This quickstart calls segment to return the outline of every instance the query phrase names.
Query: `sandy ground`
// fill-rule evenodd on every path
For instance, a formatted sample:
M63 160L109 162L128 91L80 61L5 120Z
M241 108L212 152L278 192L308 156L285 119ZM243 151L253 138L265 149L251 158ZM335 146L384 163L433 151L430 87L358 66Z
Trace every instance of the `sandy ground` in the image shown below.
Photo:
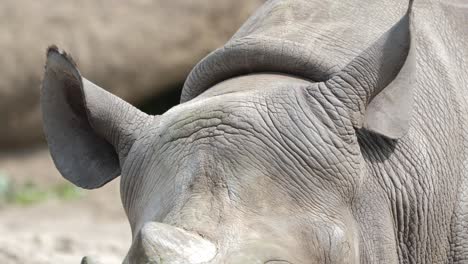
M84 255L97 256L102 264L121 263L129 247L131 240L130 228L120 202L118 181L114 181L99 190L85 191L83 197L70 201L50 200L31 206L24 206L12 205L0 207L0 264L22 264L79 263ZM46 149L40 149L32 152L0 154L0 170L17 182L32 181L40 185L46 185L63 181L61 177L53 166Z

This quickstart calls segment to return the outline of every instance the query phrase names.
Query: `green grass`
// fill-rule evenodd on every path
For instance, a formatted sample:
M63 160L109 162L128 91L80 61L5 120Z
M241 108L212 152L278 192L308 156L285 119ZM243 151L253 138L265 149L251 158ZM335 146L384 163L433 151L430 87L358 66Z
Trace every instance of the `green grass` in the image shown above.
M67 200L72 200L81 197L83 194L79 188L67 183L53 185L46 187L41 187L31 182L27 182L23 184L17 184L12 182L5 174L0 172L0 204L6 204L29 205L36 204L50 199Z

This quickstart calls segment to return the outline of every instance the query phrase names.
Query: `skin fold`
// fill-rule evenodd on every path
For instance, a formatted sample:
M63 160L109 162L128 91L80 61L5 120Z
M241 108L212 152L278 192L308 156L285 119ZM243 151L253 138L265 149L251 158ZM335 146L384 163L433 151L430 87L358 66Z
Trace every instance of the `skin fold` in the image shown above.
M121 174L121 197L133 234L133 243L123 263L464 263L468 261L468 185L466 173L466 117L468 70L466 8L461 2L414 1L285 1L267 1L241 28L226 45L210 54L193 69L185 84L180 104L160 116L149 116L83 78L71 58L56 47L49 48L41 97L45 131L54 162L65 178L83 188L97 188Z

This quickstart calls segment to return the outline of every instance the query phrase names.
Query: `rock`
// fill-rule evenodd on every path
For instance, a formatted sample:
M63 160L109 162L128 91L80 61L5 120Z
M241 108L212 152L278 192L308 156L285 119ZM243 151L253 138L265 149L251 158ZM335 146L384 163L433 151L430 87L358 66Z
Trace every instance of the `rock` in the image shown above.
M240 26L250 13L264 1L256 0L161 0L115 1L111 0L55 1L2 0L0 4L0 46L2 51L0 65L0 148L22 145L29 145L42 139L42 132L39 107L40 80L42 75L46 48L53 43L72 54L84 75L92 81L131 102L138 104L148 97L155 97L171 87L181 84L194 64L209 52L223 44Z

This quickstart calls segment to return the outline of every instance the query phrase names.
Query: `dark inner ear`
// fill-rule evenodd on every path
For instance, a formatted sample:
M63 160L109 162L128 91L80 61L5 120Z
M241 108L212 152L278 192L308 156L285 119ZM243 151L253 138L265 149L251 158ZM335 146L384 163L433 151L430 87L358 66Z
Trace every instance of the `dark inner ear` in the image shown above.
M80 88L80 84L77 80L73 80L72 78L68 78L64 80L64 87L65 99L68 104L75 115L78 116L84 117L86 120L87 116L84 105L84 100L81 87Z
M99 187L120 175L119 158L113 146L94 131L88 119L84 91L81 76L69 57L57 50L49 50L41 94L41 104L43 116L44 130L54 163L64 177L79 187L90 189Z

